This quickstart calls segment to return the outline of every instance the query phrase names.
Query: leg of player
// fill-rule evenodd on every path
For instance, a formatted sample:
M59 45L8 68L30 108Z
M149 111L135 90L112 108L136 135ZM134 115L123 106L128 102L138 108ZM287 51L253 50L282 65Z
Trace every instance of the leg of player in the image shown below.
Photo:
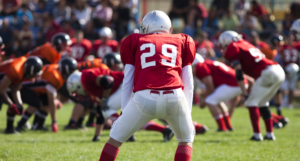
M91 110L89 115L88 120L86 123L86 127L95 127L95 122L94 121L96 117L96 112L93 110Z
M207 103L207 105L209 108L210 112L214 118L217 123L218 127L217 131L219 132L226 131L227 131L227 130L224 120L223 115L221 111L218 106Z
M266 128L267 133L266 134L264 138L264 140L276 140L276 139L273 132L273 122L271 118L272 117L271 114L269 107L260 107L259 110L261 115L264 120Z
M13 113L9 110L11 109L9 107L7 110L7 123L6 128L4 132L6 134L18 134L18 132L14 129L13 124L14 124L15 114L11 114Z
M95 134L92 140L94 142L96 142L100 140L100 136L104 126L105 119L104 117L100 106L97 106L97 116L96 114L97 118L95 132Z
M240 100L240 97L238 96L236 97L235 97L230 100L229 100L228 104L229 102L229 116L232 117L233 115L233 113L237 105Z
M219 105L219 109L222 111L223 117L225 124L226 128L230 131L233 131L234 129L232 126L230 119L229 112L228 114L228 109L225 103L223 102L222 101Z
M34 122L32 128L32 130L37 130L48 131L48 130L45 126L44 124L48 114L49 108L47 107L43 107L35 113L35 117Z
M280 90L279 89L274 97L275 106L277 110L277 114L280 115L282 115L281 108L282 110L282 91Z
M81 104L77 103L76 103L73 110L70 121L69 122L67 126L65 126L64 130L73 129L77 129L77 122L80 117L82 114L84 110L84 108Z
M22 118L18 123L16 130L19 132L24 130L24 126L29 118L30 118L33 113L36 113L34 112L38 109L32 106L29 106L26 110L24 114L23 113Z
M290 89L288 95L288 99L289 107L288 105L289 108L293 108L293 104L294 94L294 89Z

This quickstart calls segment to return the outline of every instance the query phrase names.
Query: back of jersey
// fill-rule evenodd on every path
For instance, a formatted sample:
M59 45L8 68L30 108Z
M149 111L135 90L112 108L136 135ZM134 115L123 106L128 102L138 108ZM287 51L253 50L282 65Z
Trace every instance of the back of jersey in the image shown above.
M124 64L129 64L135 66L134 84L134 88L133 92L146 89L166 90L179 88L183 87L180 75L183 67L192 64L195 56L195 45L193 39L187 35L183 34L170 34L160 33L158 34L133 34L129 36L122 42L121 49L121 58Z

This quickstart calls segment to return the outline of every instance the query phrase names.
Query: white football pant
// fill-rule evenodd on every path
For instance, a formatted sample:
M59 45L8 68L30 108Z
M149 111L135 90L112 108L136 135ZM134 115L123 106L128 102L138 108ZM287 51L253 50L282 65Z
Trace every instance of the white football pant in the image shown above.
M292 74L287 74L285 81L282 83L281 88L283 90L293 90L295 89L298 78L298 74L296 73L297 74L294 74L290 75Z
M159 92L159 94L150 92L154 90L143 90L136 92L133 96L130 101L122 112L122 114L114 123L111 128L110 137L120 142L124 142L150 120L157 118L165 119L173 131L178 142L193 142L195 133L194 127L188 105L186 101L185 96L181 88L179 89L169 90L173 92L168 94L163 94L164 90L154 91Z
M105 111L102 111L104 118L106 119L108 118L115 113L117 113L117 112L121 107L121 103L122 87L122 83L117 90L118 91L115 91L110 97L109 95L108 101L108 105L109 109Z
M230 86L226 84L223 84L215 89L213 93L206 97L205 102L212 105L217 105L222 102L227 101L243 93L240 87L238 86Z
M271 99L277 92L285 78L285 74L281 66L277 64L278 65L271 65L262 71L261 75L255 82L252 88L248 98L245 103L245 106L249 107L253 106L258 107L262 107L269 106L269 102Z

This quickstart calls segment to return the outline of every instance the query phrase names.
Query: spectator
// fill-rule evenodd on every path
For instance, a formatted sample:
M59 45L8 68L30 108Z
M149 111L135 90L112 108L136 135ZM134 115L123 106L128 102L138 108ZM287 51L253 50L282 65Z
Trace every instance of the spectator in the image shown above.
M202 31L203 32L200 32L197 36L195 43L196 47L196 52L200 54L204 59L211 59L215 57L215 53L213 49L214 48L214 44L210 41L208 39L208 35L207 33Z
M62 30L62 29L60 25L54 21L53 17L51 16L53 15L50 15L46 17L45 19L45 23L43 24L46 26L42 28L45 28L44 34L45 32L46 41L51 42L53 36L58 33L63 31Z
M201 20L202 26L206 26L207 22L208 15L207 11L205 7L202 3L198 3L197 0L192 0L191 3L191 11L189 12L188 21L188 26L194 27L197 28L198 26L197 21L200 20Z
M80 30L81 29L81 25L76 17L77 16L73 13L71 13L71 21L70 22L73 29Z
M114 21L116 28L116 37L118 41L122 39L128 32L128 24L131 17L130 16L130 10L126 5L127 0L121 0L121 2L119 6L116 10L114 17Z
M239 24L239 22L238 17L229 10L229 11L226 12L224 16L223 16L221 20L222 24L222 29L225 30L232 30L236 29L236 28Z
M250 12L251 14L259 19L262 19L263 16L267 15L267 12L263 5L259 3L255 0L253 0L251 3L251 10Z
M3 42L5 46L4 50L5 52L5 56L4 54L3 60L7 59L8 58L13 54L14 39L13 35L14 35L13 29L12 31L9 26L9 22L6 18L5 20L4 18L1 29L0 30L0 35L2 38Z
M16 14L18 18L20 23L26 22L29 21L29 23L33 22L33 16L31 11L29 10L28 5L29 4L22 4L21 8L18 10L17 14Z
M239 0L235 3L234 8L234 13L240 18L238 19L242 19L249 10L250 8L250 4L248 0Z
M62 32L66 33L67 34L72 38L74 38L75 34L75 30L72 28L71 23L70 21L64 21L62 24Z
M111 21L113 13L113 11L111 7L109 7L109 1L107 0L102 0L100 4L96 7L92 15L92 16L94 23L95 28L102 28L104 26L108 26L110 21ZM122 4L122 0L121 0L121 4Z
M100 4L100 1L96 0L87 0L87 3L90 7L95 8Z
M2 6L1 4L0 9L1 11L0 16L6 16L15 15L21 6L22 5L22 1L20 0L2 0Z
M34 22L34 26L41 27L43 26L44 20L43 18L48 15L48 12L46 8L46 2L42 0L39 0L37 7L36 6L33 14L35 20Z
M263 20L261 22L262 27L264 31L265 32L269 32L270 34L276 32L277 28L277 27L274 21L275 19L276 18L272 15L266 14L268 15L263 16Z
M29 0L28 5L29 9L33 12L35 11L38 6L39 0Z
M230 4L230 0L214 0L211 7L211 10L215 10L217 13L216 12L217 17L220 17L227 12L230 8L229 9Z
M187 20L188 14L190 10L190 1L192 0L173 0L172 5L171 12L170 10L169 16L172 21L175 18L183 18L185 23L186 24L187 24Z
M290 9L292 17L294 18L292 19L296 19L300 18L300 11L299 13L300 9L300 2L295 2L291 3Z
M43 45L46 41L45 37L42 30L40 30L37 32L37 36L35 42L35 47Z
M23 24L23 28L20 32L19 30L18 37L19 45L17 54L16 56L18 57L26 54L33 46L32 47L33 37L33 33L30 29L29 26L30 28L30 23L27 21L26 20Z
M210 11L209 16L207 21L207 25L202 29L205 31L210 35L208 36L212 36L218 29L219 31L219 19L217 17L217 11L214 9Z
M55 8L53 10L53 16L56 22L60 23L61 21L66 20L70 20L71 18L71 9L70 7L66 5L66 0L60 0L57 4Z
M94 26L93 21L89 21L86 25L84 29L84 38L90 40L93 44L94 40L95 40L99 38L97 32L96 34Z
M91 15L91 11L92 11L90 7L88 6L84 0L76 0L75 7L73 10L73 14L74 12L76 19L77 17L79 24L80 22L81 27L84 27L86 24L90 19Z
M258 21L256 17L252 16L250 12L247 12L245 16L240 22L240 27L243 31L244 32L248 35L250 35L251 31L253 30L257 30L259 29L259 25Z
M285 16L284 20L282 22L282 31L285 36L288 36L289 34L290 28L293 22L292 15L288 13L286 13Z
M250 43L259 49L262 48L269 48L269 45L266 43L260 40L260 38L258 33L254 31L252 31L249 38L250 38L249 41Z

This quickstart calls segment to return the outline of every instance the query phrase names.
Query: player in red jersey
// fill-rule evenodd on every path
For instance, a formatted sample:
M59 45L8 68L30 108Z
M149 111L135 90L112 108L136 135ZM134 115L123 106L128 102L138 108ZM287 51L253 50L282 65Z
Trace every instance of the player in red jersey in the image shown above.
M195 40L196 50L196 52L200 54L204 59L210 59L215 57L215 53L213 49L214 48L214 44L209 40L208 39L208 34L205 32L203 31L199 33L197 37L198 37L196 42Z
M75 34L75 39L73 40L73 44L70 46L72 47L71 52L71 57L75 58L77 62L81 62L86 60L87 56L90 55L92 45L90 41L86 39L84 39L84 35L83 31L78 30Z
M56 116L56 108L57 110L56 102L56 98L58 93L57 91L61 88L68 77L73 72L77 69L77 63L75 59L71 58L64 58L57 64L45 65L43 68L43 73L39 79L33 82L31 81L27 81L22 83L23 86L21 90L21 94L23 101L29 105L22 117L22 119L18 122L17 131L22 131L25 124L32 114L39 110L40 114L41 114L38 119L39 125L43 126L49 110L50 111L52 123L52 132L58 132L58 128Z
M266 127L267 132L264 138L266 140L276 140L273 131L273 127L271 117L271 113L269 107L269 100L275 95L285 78L284 72L280 65L270 60L265 58L261 51L247 41L243 40L239 34L233 31L226 31L221 34L219 38L219 42L221 46L225 51L224 56L227 60L231 62L233 66L236 71L236 76L238 83L242 90L242 93L246 99L245 106L248 107L253 128L254 134L251 140L259 141L263 141L262 135L260 131L260 127L259 123L260 115L263 117ZM249 95L245 87L243 73L244 73L255 79L255 82Z
M235 70L228 66L220 62L216 61L208 60L204 60L200 55L196 54L196 57L193 63L194 75L205 85L206 89L207 96L205 102L208 106L212 115L215 119L218 125L218 131L228 131L226 130L232 131L233 129L231 123L229 114L228 109L224 101L229 101L230 99L231 108L235 108L236 97L243 93L242 92L236 80L235 75L236 75ZM248 86L248 82L245 78L245 85Z
M14 121L15 115L21 115L23 112L23 103L22 99L20 95L20 91L22 84L21 84L23 80L33 78L41 74L42 66L43 66L42 61L40 58L33 56L27 58L23 56L21 57L7 60L0 63L0 100L0 110L1 110L3 103L7 104L9 108L7 110L7 126L4 132L7 134L17 133L16 132L13 127L13 123Z
M101 59L107 54L113 52L117 52L118 50L118 45L119 45L117 41L115 40L111 40L112 36L113 36L112 33L111 29L107 27L103 27L100 31L99 34L100 38L99 40L95 40L93 46L92 45L93 54L94 54L96 58L101 58Z
M148 13L143 20L140 29L140 34L133 34L124 39L121 46L121 57L122 61L125 65L124 77L122 89L122 100L121 105L122 115L115 121L110 134L110 138L103 148L99 161L112 161L116 159L120 146L136 131L152 119L157 118L161 118L166 120L174 132L179 144L175 156L175 161L190 161L192 154L192 144L195 134L192 122L191 115L193 88L193 77L191 64L194 60L195 54L195 45L193 39L187 35L183 34L172 34L171 22L168 16L164 12L155 10ZM131 99L132 92L135 93Z

